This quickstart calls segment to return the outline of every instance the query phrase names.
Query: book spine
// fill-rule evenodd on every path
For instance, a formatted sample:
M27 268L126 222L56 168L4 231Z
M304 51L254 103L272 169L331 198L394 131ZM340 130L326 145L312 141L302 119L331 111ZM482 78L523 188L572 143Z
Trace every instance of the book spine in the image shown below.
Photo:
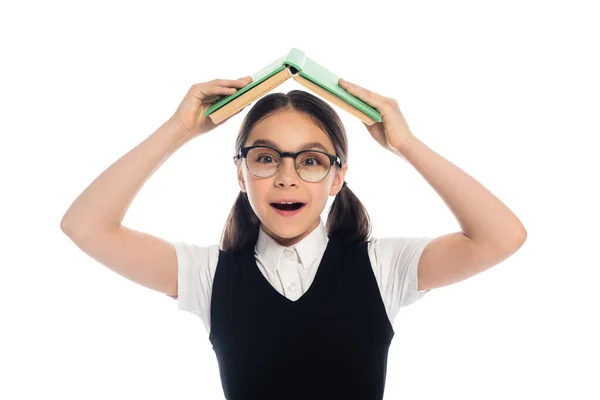
M284 63L289 66L292 66L299 71L302 71L306 62L307 58L306 54L302 51L296 48L292 48L285 57Z

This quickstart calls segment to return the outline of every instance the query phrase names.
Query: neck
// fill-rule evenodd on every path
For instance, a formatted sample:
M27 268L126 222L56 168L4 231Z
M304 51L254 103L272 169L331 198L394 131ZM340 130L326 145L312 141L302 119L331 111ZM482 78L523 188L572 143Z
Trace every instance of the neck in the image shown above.
M261 222L261 228L272 238L280 245L288 247L293 245L299 242L307 236L312 232L319 226L320 222L320 218L317 218L315 222L303 233L297 236L289 238L282 237L271 231L265 226Z

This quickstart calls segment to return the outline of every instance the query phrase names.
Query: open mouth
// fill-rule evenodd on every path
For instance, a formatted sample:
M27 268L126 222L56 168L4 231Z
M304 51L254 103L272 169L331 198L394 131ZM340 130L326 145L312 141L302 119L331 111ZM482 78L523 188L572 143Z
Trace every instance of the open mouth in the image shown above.
M305 205L304 203L293 203L289 204L285 203L270 203L272 204L270 205L279 210L286 211L294 211L299 209Z

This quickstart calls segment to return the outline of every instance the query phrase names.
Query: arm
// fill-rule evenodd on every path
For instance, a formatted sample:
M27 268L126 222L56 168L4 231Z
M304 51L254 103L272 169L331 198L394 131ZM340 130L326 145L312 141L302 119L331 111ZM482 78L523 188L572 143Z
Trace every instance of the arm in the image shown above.
M458 220L463 231L445 235L434 239L425 247L418 265L418 290L432 289L458 282L483 271L501 262L519 249L526 239L526 230L517 217L497 198L477 181L453 164L435 152L413 135L402 113L396 100L381 95L344 80L340 78L339 85L376 108L381 112L382 122L370 125L364 124L371 135L381 146L412 164L444 201Z
M91 183L77 198L68 209L61 222L61 228L70 239L88 255L117 273L139 284L169 295L174 298L177 296L177 259L175 250L169 242L145 233L133 230L121 225L125 213L142 186L157 169L179 148L190 139L182 133L178 124L172 120L168 120L145 140L114 163Z
M513 212L475 179L435 152L414 136L410 136L398 150L393 153L407 159L441 197L458 220L462 231L441 236L431 241L424 250L419 263L418 272L419 290L435 288L458 282L483 271L501 262L519 249L526 239L527 234L525 228Z
M162 292L174 298L177 296L178 265L177 254L172 244L154 236L132 230L121 225L125 213L142 186L157 169L179 148L193 138L204 134L223 124L241 110L216 125L203 113L220 96L230 94L250 83L251 77L235 80L217 79L192 85L173 116L141 143L114 163L90 184L68 209L61 222L61 228L82 250L95 259L119 274L142 285Z
M73 202L63 217L61 224L62 230L71 238L83 239L91 235L113 231L120 226L126 212L135 197L143 185L164 162L179 148L186 142L186 137L175 121L169 119L145 140L114 163L92 182Z

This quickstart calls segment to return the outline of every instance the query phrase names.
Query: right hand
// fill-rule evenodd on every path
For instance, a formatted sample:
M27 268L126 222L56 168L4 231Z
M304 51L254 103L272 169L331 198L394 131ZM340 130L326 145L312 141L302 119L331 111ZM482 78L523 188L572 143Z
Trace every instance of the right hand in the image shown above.
M229 119L241 111L241 110L217 124L213 123L209 116L204 116L204 114L211 105L224 96L230 95L236 92L237 88L243 88L252 81L252 77L249 76L235 80L217 79L192 85L188 92L171 118L182 130L185 136L190 139L208 132L224 123Z

